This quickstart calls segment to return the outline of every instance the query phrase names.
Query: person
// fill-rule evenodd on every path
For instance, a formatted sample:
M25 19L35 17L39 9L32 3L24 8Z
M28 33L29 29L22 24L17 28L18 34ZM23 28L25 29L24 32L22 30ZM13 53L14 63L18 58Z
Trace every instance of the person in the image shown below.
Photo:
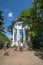
M14 51L17 51L18 47L18 42L16 41L14 45Z
M9 56L9 52L7 50L7 42L6 42L3 47L3 48L5 52L3 55L5 55Z
M18 40L16 43L16 50L18 50Z
M16 41L14 44L14 51L16 51Z
M21 41L20 46L20 51L23 51L23 43Z

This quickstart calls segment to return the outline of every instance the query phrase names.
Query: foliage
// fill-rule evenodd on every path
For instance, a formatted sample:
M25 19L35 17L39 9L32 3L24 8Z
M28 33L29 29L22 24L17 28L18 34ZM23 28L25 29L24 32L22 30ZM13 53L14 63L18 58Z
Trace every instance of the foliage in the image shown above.
M29 31L28 29L28 34L30 37L34 48L38 48L43 47L43 0L34 0L32 4L32 7L26 10L23 10L19 16L18 15L18 20L23 20L23 25L25 26L27 23L30 27Z
M6 35L4 33L5 31L4 30L5 26L4 28L4 22L3 21L4 19L2 15L2 13L4 12L0 11L0 49L2 49L4 44L5 44L6 40L8 42L7 45L8 48L10 45L10 41Z
M2 49L4 44L6 43L7 40L7 47L10 47L10 43L11 43L8 37L4 34L0 34L0 49Z
M14 21L12 21L12 24L8 26L7 27L7 31L11 33L12 36L13 31Z
M4 25L3 19L4 21L2 14L4 12L0 11L0 34L4 32L5 32L4 29L6 27L2 26Z

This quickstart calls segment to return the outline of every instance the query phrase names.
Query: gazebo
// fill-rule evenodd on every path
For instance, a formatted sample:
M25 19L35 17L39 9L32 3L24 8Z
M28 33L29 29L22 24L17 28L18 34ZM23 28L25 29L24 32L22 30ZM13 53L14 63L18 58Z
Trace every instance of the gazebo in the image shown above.
M10 46L14 46L15 42L22 41L24 45L24 41L26 44L26 32L27 26L25 27L23 27L23 21L17 21L17 20L13 22L13 33L12 37L13 35L12 40L12 45Z

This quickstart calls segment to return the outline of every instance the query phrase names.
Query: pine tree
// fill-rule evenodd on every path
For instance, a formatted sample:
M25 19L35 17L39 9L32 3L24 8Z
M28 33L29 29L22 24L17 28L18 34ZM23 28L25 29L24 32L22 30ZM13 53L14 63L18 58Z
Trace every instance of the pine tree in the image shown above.
M0 33L3 33L4 31L4 25L3 27L4 24L3 19L4 21L2 14L4 12L0 11Z

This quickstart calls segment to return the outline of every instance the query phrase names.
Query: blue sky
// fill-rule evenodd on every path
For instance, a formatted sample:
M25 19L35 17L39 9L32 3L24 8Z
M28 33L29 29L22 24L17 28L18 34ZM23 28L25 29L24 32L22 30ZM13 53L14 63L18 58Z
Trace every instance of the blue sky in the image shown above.
M6 26L6 27L12 23L12 20L16 20L18 16L20 13L20 11L28 8L31 7L31 4L33 0L0 0L0 10L4 11L3 12L4 20L4 24L5 22L4 26ZM7 33L8 35L8 32Z

